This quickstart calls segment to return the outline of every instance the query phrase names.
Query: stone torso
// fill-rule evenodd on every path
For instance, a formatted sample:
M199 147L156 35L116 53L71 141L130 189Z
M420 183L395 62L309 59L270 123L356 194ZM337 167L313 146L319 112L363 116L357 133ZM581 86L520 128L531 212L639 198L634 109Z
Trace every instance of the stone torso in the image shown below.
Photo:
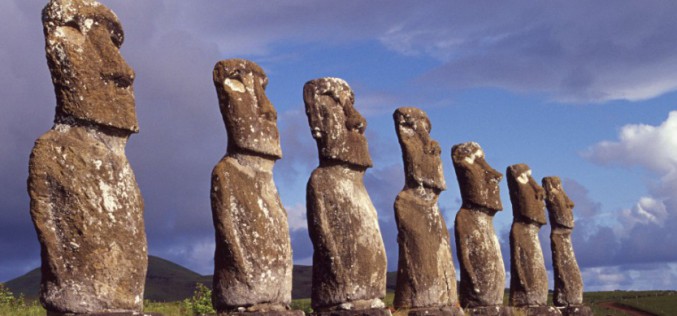
M511 251L511 257L514 262L511 267L510 302L512 306L522 306L547 305L547 295L548 291L547 282L547 273L545 268L543 255L538 236L540 225L531 223L513 222L510 235Z
M495 306L503 304L505 281L504 265L499 244L493 225L493 216L480 211L461 208L456 217L455 226L456 245L461 263L461 278L459 294L462 307Z
M56 311L87 312L93 310L140 310L142 306L144 284L147 262L146 238L143 223L143 201L133 173L124 152L126 137L112 136L93 128L59 124L37 140L30 159L28 185L31 198L31 214L41 243L43 280L42 299L46 308Z
M314 245L313 270L313 308L331 308L338 304L343 304L342 309L359 309L383 307L381 300L385 295L386 279L386 256L378 225L377 214L369 197L363 182L364 171L356 171L339 165L317 168L312 174L308 184L307 208L309 233Z
M211 197L214 223L216 230L216 245L214 287L215 307L225 310L254 304L277 303L291 303L292 256L289 241L287 215L281 203L271 172L263 172L249 166L244 166L235 158L227 156L213 169Z
M583 286L581 274L575 257L571 239L572 230L565 228L553 228L551 232L551 246L553 258L553 265L556 285L554 291L553 302L555 306L581 305L583 302Z
M456 278L449 240L449 235L444 220L440 214L437 202L437 195L432 195L425 198L414 191L417 189L406 189L399 193L395 202L395 212L398 230L399 251L400 255L398 265L398 290L395 295L394 304L396 308L407 307L422 307L444 305L451 305L456 303Z

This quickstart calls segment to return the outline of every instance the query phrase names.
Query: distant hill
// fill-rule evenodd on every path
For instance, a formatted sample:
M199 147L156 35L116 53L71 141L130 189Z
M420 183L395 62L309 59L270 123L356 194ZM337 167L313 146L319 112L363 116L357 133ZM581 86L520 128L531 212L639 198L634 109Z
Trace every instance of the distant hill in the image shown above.
M178 301L192 296L196 283L201 283L211 288L212 280L212 275L204 276L170 261L154 256L149 256L149 262L146 280L145 299L161 302ZM22 276L6 282L5 285L15 294L23 293L27 299L37 299L39 295L39 290L41 274L40 269L36 268ZM312 282L312 266L294 265L292 295L294 299L310 297ZM395 286L396 272L389 272L387 276L387 285L388 291L394 291Z

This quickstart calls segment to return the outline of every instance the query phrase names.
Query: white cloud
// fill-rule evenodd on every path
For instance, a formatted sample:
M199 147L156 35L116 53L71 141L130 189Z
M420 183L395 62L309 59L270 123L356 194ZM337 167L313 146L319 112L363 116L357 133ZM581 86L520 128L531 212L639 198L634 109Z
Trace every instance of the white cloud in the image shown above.
M622 210L622 220L624 224L622 227L623 230L629 230L639 223L644 224L653 224L661 226L661 227L665 225L665 221L669 214L664 203L651 197L641 197L638 203L631 209Z
M671 111L666 120L657 126L642 124L630 124L622 127L616 141L603 141L587 149L582 155L595 163L605 165L638 166L656 174L658 179L649 185L650 196L644 196L631 208L623 210L620 215L623 225L616 230L625 236L638 224L663 226L672 217L677 217L677 208L669 206L677 200L677 191L672 189L677 187L677 111Z
M590 268L586 268L582 270L582 275L584 279L585 291L611 291L620 289L631 290L674 290L677 283L677 263L669 263L665 264L652 264L630 265L624 265Z
M286 207L288 218L288 222L290 231L304 230L308 230L306 214L306 209L305 205L300 204L296 204L291 206Z
M617 141L603 141L590 148L583 155L596 163L605 164L638 165L659 173L666 180L674 179L677 168L677 111L671 111L666 121L657 126L642 124L630 124L621 128Z
M608 256L612 262L625 263L676 262L677 257L672 249L677 249L676 233L670 225L677 220L677 163L677 111L672 111L664 122L656 126L641 124L630 124L621 128L617 140L601 142L589 148L582 154L585 158L602 165L613 165L625 167L640 167L657 176L648 183L648 194L641 197L635 205L616 213L620 224L612 228L615 239L619 241L619 247ZM597 229L597 232L590 233L593 237L601 230ZM588 227L591 232L595 229Z

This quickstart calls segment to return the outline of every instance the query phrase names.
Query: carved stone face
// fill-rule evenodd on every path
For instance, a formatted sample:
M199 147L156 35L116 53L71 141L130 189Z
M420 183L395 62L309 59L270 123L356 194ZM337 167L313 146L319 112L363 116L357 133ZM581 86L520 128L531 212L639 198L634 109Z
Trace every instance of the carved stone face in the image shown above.
M507 167L507 178L511 201L513 208L513 215L516 220L521 221L528 220L542 225L546 224L544 198L544 191L532 177L530 168L524 164L517 164Z
M278 130L276 124L277 114L273 106L265 94L268 78L260 67L253 62L241 59L229 59L217 63L214 68L213 77L219 100L220 108L228 134L228 151L247 151L278 159L282 157Z
M419 109L411 107L403 107L396 110L393 115L394 120L399 142L402 148L405 172L408 185L421 185L441 191L446 190L446 185L443 173L441 158L441 149L439 144L430 137L431 126L430 121L426 113Z
M573 229L574 227L574 221L573 212L574 204L563 190L559 177L544 177L542 182L546 195L546 204L549 214L550 222L552 226L558 226Z
M139 131L135 110L135 102L132 84L135 76L133 70L122 57L119 50L124 38L122 28L115 14L103 5L91 0L53 0L43 9L43 25L46 42L46 54L57 98L56 121L67 122L74 119L116 128L134 133Z
M463 202L497 211L502 210L502 205L500 197L499 184L503 176L501 173L490 167L484 158L484 153L479 144L472 142L458 144L452 147L452 159L461 192Z
M346 82L337 78L320 78L307 82L304 86L304 100L312 136L317 141L320 161L336 161L350 164L362 168L367 168L372 166L366 138L364 134L366 127L366 121L354 107L354 94Z

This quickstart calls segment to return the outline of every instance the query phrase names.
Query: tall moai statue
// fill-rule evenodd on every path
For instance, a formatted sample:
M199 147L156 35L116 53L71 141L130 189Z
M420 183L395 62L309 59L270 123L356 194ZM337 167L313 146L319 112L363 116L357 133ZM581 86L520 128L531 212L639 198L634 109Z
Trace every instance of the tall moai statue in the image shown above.
M458 257L460 265L461 275L459 294L461 305L466 313L472 315L505 315L508 311L503 305L505 282L505 269L501 253L500 245L493 226L493 217L497 212L502 210L502 204L500 198L499 183L504 176L494 169L486 162L484 153L479 144L472 142L454 145L452 151L452 158L462 198L462 205L455 219L455 237Z
M123 31L116 15L106 7L92 0L51 0L44 9L42 15L46 47L46 55L54 86L57 102L54 126L36 141L30 157L28 187L31 214L41 247L42 272L41 289L41 302L51 315L103 313L118 313L131 314L142 311L144 287L147 265L147 246L143 218L143 201L131 167L125 155L125 147L130 135L139 131L135 110L135 101L133 89L134 72L121 56L119 49L123 42Z
M571 237L574 225L573 209L574 205L565 192L558 177L546 177L541 181L546 194L546 205L548 210L551 228L551 244L554 275L554 287L553 304L566 316L585 316L592 315L591 309L583 304L583 282L574 252Z
M424 111L410 106L396 109L393 115L396 131L402 151L405 174L405 186L396 198L394 206L398 232L399 256L394 304L395 308L417 315L433 314L444 315L464 315L460 307L457 296L456 275L451 252L449 233L438 206L439 195L446 187L440 154L441 150L439 144L430 137L431 126L429 118Z
M216 235L215 268L213 279L213 305L219 315L252 313L261 314L304 314L300 311L290 311L293 261L286 212L281 202L273 178L274 162L282 157L277 124L277 113L265 94L268 78L261 68L253 62L241 59L229 59L217 63L214 68L213 79L217 93L221 112L228 135L227 154L213 169L211 180L211 200L213 220Z
M553 307L547 306L548 286L547 274L538 234L542 225L546 224L544 197L544 191L532 177L530 168L524 164L515 164L507 168L507 179L513 212L513 222L510 233L511 263L510 297L509 302L511 306L527 309L527 314L540 315L560 315L559 311Z
M354 94L346 82L336 78L321 78L306 82L303 92L306 110L312 135L317 142L320 165L313 171L307 186L307 210L309 233L314 247L312 287L312 308L320 314L335 315L390 315L383 301L386 293L386 255L377 218L377 213L365 188L363 179L365 172L372 164L365 136L366 122L354 107Z

